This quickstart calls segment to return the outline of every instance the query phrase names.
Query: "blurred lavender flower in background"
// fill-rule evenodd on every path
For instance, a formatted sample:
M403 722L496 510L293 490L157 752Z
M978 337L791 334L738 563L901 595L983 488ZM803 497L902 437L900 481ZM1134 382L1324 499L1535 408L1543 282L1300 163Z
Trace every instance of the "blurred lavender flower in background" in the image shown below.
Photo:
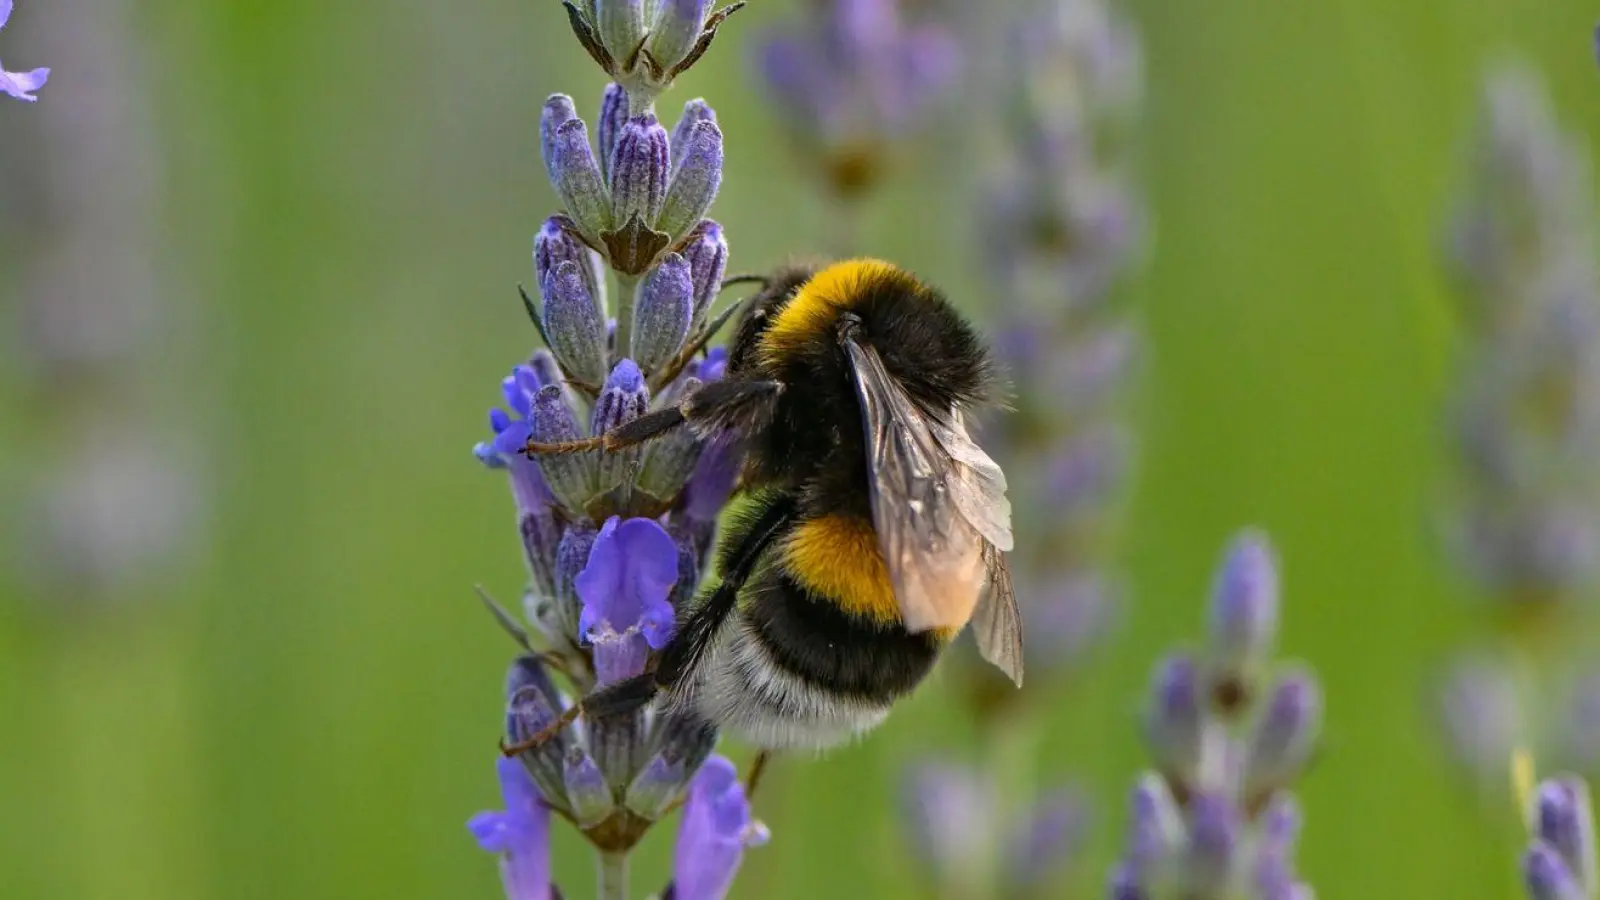
M1027 627L1029 670L1034 675L1076 667L1108 623L1119 592L1119 580L1105 562L1117 529L1115 512L1129 474L1133 441L1126 424L1126 388L1138 354L1138 333L1113 302L1112 288L1130 269L1140 242L1140 202L1133 186L1124 133L1140 98L1141 52L1134 28L1104 0L1054 0L1046 14L1014 22L1008 127L1013 148L990 188L981 236L989 283L998 287L999 354L1009 370L1016 411L988 424L986 436L1011 480L1044 488L1020 494L1013 506L1021 539L1011 557Z
M1600 302L1593 253L1594 230L1585 149L1557 125L1537 75L1520 67L1493 71L1486 83L1481 121L1472 149L1471 168L1449 231L1449 263L1461 289L1466 336L1460 392L1455 411L1461 495L1453 541L1462 571L1508 612L1527 614L1575 600L1592 582L1600 556L1600 432Z
M160 192L164 177L142 48L130 3L56 0L47 19L28 17L31 49L71 69L77 82L71 104L49 103L27 111L25 127L5 132L0 153L0 205L12 206L15 231L0 230L0 293L8 340L4 355L19 388L18 401L42 414L9 445L6 500L7 565L15 570L25 594L52 608L160 594L186 573L205 531L207 453L193 426L204 412L192 341L183 341L196 313L183 274L194 267L168 266L159 231L148 226L162 216ZM85 434L114 435L115 453ZM0 0L0 26L11 15L12 3ZM12 92L16 77L0 74L0 89Z
M539 652L515 616L490 601L495 616L528 652L514 660L505 684L507 745L519 747L562 719L577 695L640 674L671 637L679 608L695 594L707 564L717 517L732 490L741 459L727 439L683 428L643 446L607 454L597 449L527 455L528 443L558 444L602 436L723 376L727 353L704 347L728 316L712 312L727 263L728 245L719 224L705 218L721 184L723 147L715 112L702 100L689 101L671 133L658 121L652 100L701 54L732 6L712 14L710 2L662 2L647 30L638 0L566 4L574 31L615 80L603 92L593 137L571 98L557 93L546 102L540 124L544 166L564 208L544 222L532 244L536 294L523 293L526 310L545 345L500 383L504 405L489 412L491 436L473 449L479 462L508 475L528 580L522 611L546 648ZM502 851L510 900L538 897L550 879L544 846L544 828L525 825L528 801L578 827L600 856L599 900L628 897L628 855L653 824L686 802L670 896L678 900L721 900L746 848L766 841L728 761L709 758L718 734L691 710L647 707L630 714L574 722L537 747L521 749L513 763L527 778L509 778L500 763L509 806L505 817L473 819L472 829L487 849ZM537 846L520 856L506 841L537 831ZM556 674L571 683L572 695L556 686Z
M1005 110L1003 157L979 207L983 273L1001 323L997 354L1009 370L1015 411L985 423L985 440L1013 483L1038 486L1012 499L1018 539L1010 558L1027 636L1027 664L1032 682L1080 668L1109 628L1120 600L1120 581L1106 563L1117 531L1115 513L1132 465L1125 395L1139 347L1137 333L1113 301L1113 289L1131 268L1142 236L1140 202L1133 184L1126 134L1142 94L1142 55L1136 30L1105 0L1052 0L1045 7L1010 17L1004 103L986 105ZM1074 792L1058 789L1029 811L1031 757L1023 721L1009 713L1039 691L1020 695L966 653L958 684L992 744L987 773L914 778L907 826L935 878L958 886L962 896L1017 896L1036 889L1075 857L1089 814ZM926 849L940 831L927 821L949 796L978 796L950 786L962 780L993 785L982 799L965 803L996 825L958 854L949 839L938 853ZM1226 637L1241 646L1240 678L1262 638L1236 630L1270 631L1273 622L1229 623ZM1026 864L1005 857L1015 847L1028 847ZM1233 590L1234 595L1259 589L1252 582Z
M1308 763L1321 729L1322 701L1318 680L1301 666L1270 664L1278 617L1278 569L1265 535L1249 531L1236 538L1225 557L1210 599L1208 637L1199 654L1173 653L1156 668L1145 723L1145 742L1155 770L1143 776L1133 793L1124 858L1113 874L1109 890L1111 898L1182 898L1196 900L1235 898L1311 898L1310 888L1295 879L1293 857L1302 819L1291 789Z
M1596 863L1595 825L1588 787L1582 780L1571 776L1558 776L1541 782L1529 802L1529 826L1533 836L1522 863L1524 885L1530 900L1591 900L1600 894L1600 866Z
M1585 615L1600 563L1600 385L1600 284L1594 258L1595 229L1586 147L1559 126L1537 72L1520 66L1500 66L1486 77L1479 122L1469 148L1468 169L1446 230L1446 262L1459 290L1464 337L1458 393L1453 406L1455 477L1448 532L1453 562L1489 604L1502 641L1499 654L1480 654L1457 666L1444 682L1443 717L1447 735L1484 795L1509 799L1507 774L1515 764L1532 769L1536 759L1576 752L1583 719L1564 715L1550 700L1566 696L1566 635L1581 633L1573 618Z
M768 37L757 49L755 65L778 110L780 122L803 149L803 160L816 168L819 178L838 206L828 225L841 233L831 236L831 245L845 253L855 252L857 202L879 183L888 156L924 124L933 106L954 87L962 67L962 56L955 35L936 25L903 23L896 0L807 0L805 12L794 22Z
M50 68L38 68L25 72L8 72L0 64L0 91L20 100L35 102L38 98L33 92L44 86L50 74ZM4 29L13 12L13 0L0 0L0 30Z
M954 897L1022 897L1047 894L1053 878L1081 851L1088 826L1087 802L1077 790L1060 788L1015 803L1003 803L993 777L957 763L922 763L908 777L904 801L910 847L926 879Z

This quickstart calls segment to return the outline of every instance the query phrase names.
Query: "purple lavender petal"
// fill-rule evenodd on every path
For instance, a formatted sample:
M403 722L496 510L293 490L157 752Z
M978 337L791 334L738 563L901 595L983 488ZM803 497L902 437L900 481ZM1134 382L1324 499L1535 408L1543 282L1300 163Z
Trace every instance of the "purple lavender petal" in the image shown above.
M39 68L26 72L7 72L0 69L0 91L20 100L35 102L38 98L32 93L44 85L48 79L51 70L47 68Z
M719 755L706 761L690 785L674 856L673 883L675 900L722 900L726 895L740 865L745 848L764 844L767 838L765 829L754 821L732 763Z
M483 849L501 855L500 869L507 900L549 900L551 891L550 883L549 812L540 801L539 795L522 764L515 759L499 758L496 765L506 809L502 812L485 812L473 817L467 827Z
M674 611L667 599L678 577L678 551L675 543L656 521L638 518L625 520L613 517L607 521L595 539L587 564L573 581L583 605L579 621L580 633L594 645L594 656L600 684L610 683L642 672L649 649L662 649L675 627Z

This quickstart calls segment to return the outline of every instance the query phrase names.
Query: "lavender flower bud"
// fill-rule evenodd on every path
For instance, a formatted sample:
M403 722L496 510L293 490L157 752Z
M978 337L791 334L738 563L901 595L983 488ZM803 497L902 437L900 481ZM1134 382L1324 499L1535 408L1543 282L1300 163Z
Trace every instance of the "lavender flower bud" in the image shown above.
M527 774L516 760L502 758L495 761L506 811L478 813L466 825L484 851L500 854L500 871L507 900L550 900L554 896L551 875L549 836L549 812L542 803Z
M559 263L551 272L544 285L543 331L551 343L550 347L564 370L579 381L594 385L604 380L606 368L606 343L605 326L595 302L585 283L583 268L573 261Z
M547 100L541 113L540 129L541 133L541 151L549 181L554 184L557 177L555 162L558 150L557 131L563 125L578 118L574 102L571 97L563 94L552 94Z
M1239 810L1224 796L1201 793L1190 800L1189 839L1182 879L1188 896L1224 896L1236 877L1242 825Z
M562 537L562 528L549 505L536 510L525 513L519 517L519 531L524 552L524 558L530 577L532 586L542 594L549 595L555 590L555 572L559 543ZM536 464L525 459L517 462L517 467L537 470Z
M1547 844L1536 840L1529 847L1523 857L1523 880L1530 900L1587 900L1588 896L1580 883L1567 866L1558 852Z
M713 220L702 220L691 233L682 252L692 271L694 301L692 321L696 327L704 321L709 310L719 293L725 274L729 250L720 225Z
M581 511L594 494L593 453L574 453L570 454L539 454L535 458L551 491L567 510ZM533 401L531 419L531 436L536 441L544 443L562 443L580 438L578 426L559 386L547 385L540 389Z
M623 804L631 811L651 821L658 820L668 812L674 799L683 789L688 780L688 773L682 761L670 760L662 754L656 754L628 786Z
M697 123L691 131L681 160L674 170L657 223L658 229L676 238L686 234L709 210L720 186L723 164L723 138L721 130L714 121L706 120Z
M613 369L596 403L592 418L592 434L602 435L641 416L648 410L649 392L639 368L632 360L622 359ZM634 447L601 455L599 467L599 490L603 493L632 480L637 473L643 448Z
M731 494L740 472L744 457L742 446L734 432L723 432L703 443L695 469L685 486L684 514L691 520L709 523L714 521Z
M1150 900L1151 895L1139 881L1138 877L1131 867L1125 864L1117 867L1113 872L1108 889L1109 900Z
M1193 660L1187 656L1177 655L1168 658L1157 671L1152 690L1152 701L1145 717L1145 736L1147 747L1158 768L1167 776L1179 784L1192 786L1198 777L1202 748L1204 725L1197 668Z
M626 68L645 37L644 0L595 0L595 10L599 36L609 54Z
M627 788L624 804L631 810L647 819L656 820L665 815L693 775L710 754L717 740L716 728L691 713L671 712L657 724L658 752Z
M1279 602L1278 572L1271 546L1263 533L1248 531L1235 538L1216 577L1209 609L1209 630L1207 648L1210 661L1225 673L1224 679L1246 679L1269 653L1276 638Z
M571 262L579 266L583 276L584 286L595 300L595 307L603 308L603 275L601 257L585 245L570 228L571 222L562 216L553 216L545 221L535 238L533 253L535 267L536 283L543 293L548 278L562 262ZM543 379L541 383L554 383Z
M675 613L667 599L678 577L678 549L668 534L654 520L639 518L625 520L612 516L597 535L587 563L573 583L583 603L579 627L584 637L591 642L597 679L602 686L642 673L650 650L663 648L675 628Z
M608 185L612 184L612 171L613 161L620 136L630 117L629 99L625 89L619 84L613 82L608 84L603 93L597 124L598 156L604 182Z
M571 645L578 630L581 605L572 581L586 564L597 532L588 522L580 520L567 525L561 534L554 558L552 585L548 593L527 598L529 619L536 623L551 645L561 647Z
M1165 780L1155 773L1147 773L1141 777L1132 794L1127 856L1125 868L1140 884L1147 884L1156 879L1161 871L1173 858L1183 839L1184 826L1180 812Z
M678 167L691 143L695 127L702 121L717 122L717 117L713 108L702 98L696 98L687 102L670 138L671 164L674 171Z
M546 687L541 687L531 674L537 662L529 662L530 657L517 660L508 676L508 697L506 711L506 734L509 742L516 743L527 740L555 721L558 715L557 696L545 678ZM561 764L568 741L564 733L542 745L519 754L518 758L548 802L558 807L566 807Z
M698 42L705 27L706 19L712 5L711 0L659 0L654 23L646 44L646 50L661 69L670 71L686 58Z
M589 143L586 127L581 119L569 118L557 125L546 144L546 163L552 185L570 217L581 232L593 240L612 227L611 205L599 167ZM571 106L570 98L560 97L563 109Z
M615 801L610 787L604 774L594 760L582 747L573 745L566 755L563 768L565 789L575 819L580 827L586 828L605 820L615 810Z
M661 211L669 175L669 153L667 133L652 113L628 119L617 136L614 154L610 164L610 186L614 222L625 224L637 216L645 226L653 225Z
M679 428L651 442L647 449L639 480L639 487L654 497L665 500L679 495L694 472L701 454L702 440L689 428ZM699 389L701 382L696 378L690 377L674 383L683 386L683 392L687 394Z
M1314 746L1320 726L1322 699L1317 681L1308 672L1298 671L1284 675L1278 682L1266 707L1250 737L1244 767L1247 796L1259 796L1289 784L1300 773Z
M640 368L646 372L653 372L676 357L689 332L693 310L694 284L690 264L678 253L668 253L644 280L635 312L633 339L634 354Z
M1539 785L1532 812L1533 830L1536 836L1559 854L1567 870L1588 896L1594 896L1600 871L1596 858L1594 818L1588 789L1583 780L1573 776L1561 776L1546 780Z

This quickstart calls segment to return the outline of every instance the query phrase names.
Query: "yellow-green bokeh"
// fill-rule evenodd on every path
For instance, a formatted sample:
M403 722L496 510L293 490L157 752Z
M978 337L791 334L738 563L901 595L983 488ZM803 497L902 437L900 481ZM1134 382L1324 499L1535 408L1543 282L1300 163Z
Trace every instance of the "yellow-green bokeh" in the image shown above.
M494 868L461 827L468 814L497 802L491 766L508 643L476 605L473 583L512 596L522 578L506 488L469 457L502 373L534 344L512 287L528 277L530 236L554 206L537 155L537 112L547 92L570 91L591 109L602 77L575 47L555 0L366 3L150 0L132 21L161 130L162 228L200 295L205 422L217 469L209 555L192 580L98 613L50 617L29 604L0 602L0 894L18 900L499 896ZM1305 785L1304 873L1326 898L1507 897L1517 848L1462 795L1421 713L1427 678L1474 621L1438 556L1428 517L1442 462L1438 418L1452 368L1453 311L1435 265L1436 232L1486 61L1516 51L1543 67L1567 123L1587 131L1600 124L1592 5L1578 0L1331 0L1309 4L1229 0L1145 0L1131 5L1146 34L1150 74L1146 159L1157 241L1137 294L1148 336L1139 482L1123 556L1135 600L1101 667L1050 710L1043 765L1089 785L1102 810L1082 879L1092 897L1117 845L1122 797L1139 764L1134 715L1154 656L1198 629L1200 599L1223 541L1243 524L1268 528L1285 563L1285 652L1312 661L1326 682L1327 750ZM750 855L735 898L919 897L893 818L896 782L908 755L956 743L963 730L933 684L863 745L773 770L759 809L775 839ZM757 0L667 101L710 98L727 132L729 167L716 211L732 241L734 270L761 269L818 246L822 215L745 71L752 36L797 4ZM910 160L869 218L865 246L951 284L973 310L986 302L967 247L965 198L938 195L942 155ZM564 834L557 864L570 898L588 895L590 862ZM663 832L641 858L639 896L671 852ZM58 68L41 103L73 104L75 73ZM27 128L30 109L0 97L0 136ZM21 61L28 31L50 26L20 19L0 46Z

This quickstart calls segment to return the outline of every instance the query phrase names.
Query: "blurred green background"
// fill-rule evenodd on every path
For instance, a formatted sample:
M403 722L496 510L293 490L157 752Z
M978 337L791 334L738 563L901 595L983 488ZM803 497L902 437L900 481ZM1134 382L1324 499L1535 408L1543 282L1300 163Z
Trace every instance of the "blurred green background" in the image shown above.
M195 566L109 603L70 602L3 575L0 599L0 895L11 898L499 897L494 867L461 827L470 813L499 803L491 768L508 643L476 605L472 584L512 597L522 578L505 485L470 459L503 372L535 344L512 287L528 277L530 236L554 206L538 159L537 116L545 94L564 90L592 110L603 78L575 47L555 0L359 4L151 1L115 6L160 164L147 232L186 291L180 326L153 338L152 354L182 353L191 368L162 382L205 446L207 523ZM1149 337L1140 471L1124 555L1135 601L1102 664L1052 708L1044 766L1088 785L1101 810L1080 881L1098 886L1120 839L1122 797L1140 763L1134 713L1159 650L1198 631L1203 592L1224 539L1242 524L1269 528L1285 561L1287 653L1313 662L1328 690L1327 749L1304 785L1303 875L1326 897L1509 897L1516 845L1465 796L1420 710L1429 676L1477 621L1443 567L1428 522L1442 461L1437 423L1451 372L1454 313L1435 264L1436 228L1459 164L1484 62L1508 51L1541 65L1567 124L1590 131L1597 123L1592 3L1573 0L1255 2L1146 0L1129 4L1146 34L1150 78L1145 157L1158 240L1136 295ZM961 743L935 682L863 745L774 769L757 805L775 840L748 856L735 898L917 897L893 817L897 781L908 754ZM733 270L759 270L817 246L822 214L746 72L752 36L797 4L756 0L664 104L706 95L728 133L728 173L715 212L733 244ZM940 194L949 161L930 154L901 168L869 219L864 246L944 283L982 315L962 196ZM36 108L0 98L0 165L25 194L30 156L10 152L50 107L80 104L89 78L42 48L63 45L52 10L99 11L95 0L22 1L0 44L11 67L56 66ZM4 368L0 464L22 465L48 417L15 367ZM28 204L0 205L0 304L21 302L20 257ZM588 857L563 831L556 864L572 898L589 891ZM663 829L645 847L636 894L664 872L671 836ZM88 428L72 440L115 454L120 430Z

